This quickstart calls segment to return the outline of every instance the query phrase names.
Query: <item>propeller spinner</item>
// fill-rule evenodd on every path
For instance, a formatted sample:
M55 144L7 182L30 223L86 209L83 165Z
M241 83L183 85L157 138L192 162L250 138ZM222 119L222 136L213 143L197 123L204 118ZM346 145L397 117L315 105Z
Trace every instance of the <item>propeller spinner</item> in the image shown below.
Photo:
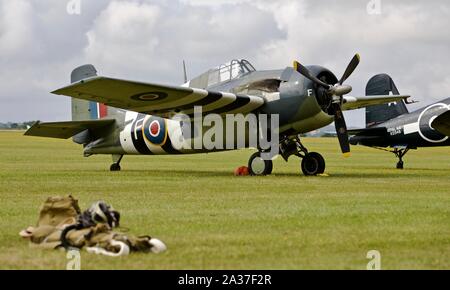
M294 69L304 76L318 85L322 86L327 90L326 94L331 98L334 115L335 126L341 149L345 157L350 156L350 146L348 132L344 116L342 110L343 96L351 92L353 87L343 84L351 75L359 64L360 62L360 57L357 53L350 62L341 78L337 84L333 85L328 84L319 79L310 72L307 68L296 61L294 61Z

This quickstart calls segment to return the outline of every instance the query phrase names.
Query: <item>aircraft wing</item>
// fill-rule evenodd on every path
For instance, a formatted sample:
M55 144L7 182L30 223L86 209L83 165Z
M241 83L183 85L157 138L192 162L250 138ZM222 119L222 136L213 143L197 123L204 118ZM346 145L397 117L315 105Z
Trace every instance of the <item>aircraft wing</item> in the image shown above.
M76 121L61 122L49 123L43 123L37 122L29 129L24 134L28 136L45 137L64 139L67 139L71 137L88 129L94 130L99 129L112 124L116 121L112 119L102 119L100 120Z
M438 131L442 134L447 135L445 136L450 136L450 111L448 111L440 115L431 123L431 127Z
M264 104L264 99L258 96L238 95L222 92L215 92L194 88L162 85L123 80L103 77L92 77L73 84L55 91L53 93L59 95L64 95L76 98L102 103L114 107L142 113L166 117L178 112L182 112L189 115L194 113L194 106L202 106L203 113L231 114L242 113L248 113L260 107Z
M388 103L395 102L407 99L411 97L407 95L388 95L370 96L356 97L346 95L348 96L344 96L344 100L342 110L352 110L370 106L375 105Z
M373 128L354 129L352 129L348 130L349 135L358 135L360 134L366 136L382 136L387 134L388 132L386 127L371 127Z

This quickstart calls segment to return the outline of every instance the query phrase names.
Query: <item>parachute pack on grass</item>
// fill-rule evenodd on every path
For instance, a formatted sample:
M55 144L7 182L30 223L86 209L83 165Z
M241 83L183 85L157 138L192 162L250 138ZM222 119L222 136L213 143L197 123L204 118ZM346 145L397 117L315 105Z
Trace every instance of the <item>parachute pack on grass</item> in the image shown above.
M38 221L36 226L31 226L20 232L20 236L30 241L30 244L35 247L51 249L66 248L64 249L79 248L77 249L85 248L88 252L105 255L113 257L127 255L131 252L160 253L166 250L164 243L149 236L134 236L122 233L117 230L120 222L120 214L109 205L101 201L95 203L87 210L82 213L78 205L78 201L71 196L66 197L51 197L47 199L41 208Z

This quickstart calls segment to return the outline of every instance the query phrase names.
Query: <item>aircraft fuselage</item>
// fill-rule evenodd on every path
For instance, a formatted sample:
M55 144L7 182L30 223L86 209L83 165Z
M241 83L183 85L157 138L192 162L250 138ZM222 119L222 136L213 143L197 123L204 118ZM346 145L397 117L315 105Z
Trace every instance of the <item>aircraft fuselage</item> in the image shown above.
M249 128L245 128L244 141L239 140L234 133L234 146L230 146L227 132L223 132L223 144L214 148L194 146L195 139L202 139L211 127L202 122L198 123L191 120L191 134L186 134L183 123L177 120L117 109L109 107L109 116L116 120L116 127L102 138L85 146L85 155L100 154L117 154L121 155L128 154L143 155L180 154L190 154L221 151L247 148L249 144L250 133ZM261 115L277 115L279 119L279 136L289 136L309 132L327 126L333 122L333 116L324 111L318 102L316 95L316 88L312 82L290 68L285 70L260 71L251 72L239 78L213 86L206 87L207 91L228 92L235 94L246 94L259 96L265 99L265 105L251 113L255 115L258 120ZM329 78L335 78L329 70L319 66L310 66L311 71L318 74L327 74ZM222 115L224 129L228 127L226 116ZM192 144L188 149L182 144Z
M374 126L370 128L384 127L387 128L387 134L373 136L367 135L355 136L353 141L365 146L380 147L407 147L411 148L445 146L450 146L450 141L449 137L444 135L432 128L431 124L435 118L445 112L450 110L450 98L443 100L407 114L401 115L395 118Z

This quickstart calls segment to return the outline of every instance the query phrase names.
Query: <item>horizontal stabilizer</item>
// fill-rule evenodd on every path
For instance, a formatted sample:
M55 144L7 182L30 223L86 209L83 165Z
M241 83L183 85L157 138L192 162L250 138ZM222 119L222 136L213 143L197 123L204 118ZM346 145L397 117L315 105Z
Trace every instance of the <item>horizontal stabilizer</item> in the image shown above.
M90 129L92 130L99 129L112 124L116 121L114 119L100 120L76 121L45 123L36 122L30 129L26 131L25 136L47 137L52 138L67 139L76 135L86 130Z
M450 111L448 111L440 115L431 123L431 127L438 131L442 134L448 136L450 136Z

